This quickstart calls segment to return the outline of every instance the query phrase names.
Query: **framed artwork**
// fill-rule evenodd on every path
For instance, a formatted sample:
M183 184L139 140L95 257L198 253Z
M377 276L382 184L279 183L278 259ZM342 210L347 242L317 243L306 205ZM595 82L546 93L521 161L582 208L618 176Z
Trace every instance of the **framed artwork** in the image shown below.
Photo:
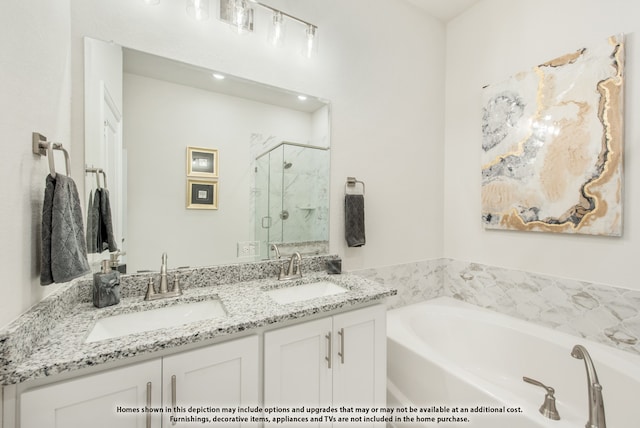
M187 146L187 176L193 177L210 178L218 178L218 150L206 148Z
M623 35L611 37L594 46L587 46L536 66L509 79L483 88L482 133L482 214L484 228L614 236L620 236L622 232L623 129L624 47Z
M214 210L218 209L218 182L214 181L191 179L187 179L187 194L186 209L205 209Z

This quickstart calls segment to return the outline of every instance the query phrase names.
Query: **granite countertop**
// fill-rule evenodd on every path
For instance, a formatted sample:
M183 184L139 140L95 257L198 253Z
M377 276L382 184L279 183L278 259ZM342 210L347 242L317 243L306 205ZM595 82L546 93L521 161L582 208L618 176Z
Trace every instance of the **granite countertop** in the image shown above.
M146 302L142 293L122 298L120 304L97 310L86 298L69 306L68 310L49 328L48 333L33 343L22 358L5 358L6 363L0 373L1 384L8 385L132 357L229 335L289 320L300 319L314 314L326 312L374 301L396 294L395 290L355 275L329 275L319 272L312 272L299 279L279 282L276 278L263 278L223 284L213 282L185 288L182 296ZM143 332L106 340L85 343L86 338L97 319L113 315L157 308L184 302L199 301L218 297L226 310L227 316L205 320L163 329ZM268 289L300 285L325 280L347 288L348 292L282 305L277 303L264 292Z

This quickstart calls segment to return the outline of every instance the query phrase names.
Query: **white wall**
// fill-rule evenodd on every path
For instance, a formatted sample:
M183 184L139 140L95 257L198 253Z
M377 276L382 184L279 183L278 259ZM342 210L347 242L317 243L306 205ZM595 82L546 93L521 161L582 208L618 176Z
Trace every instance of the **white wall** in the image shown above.
M444 119L444 57L445 41L443 24L402 0L272 0L270 4L319 26L320 43L317 57L309 61L298 54L298 41L293 38L305 30L292 22L287 31L289 44L282 50L269 49L265 44L268 15L260 9L256 14L256 33L240 37L215 18L217 1L212 1L212 19L197 23L186 15L183 1L163 1L156 7L146 6L142 1L120 0L72 0L73 94L73 136L82 142L82 86L76 82L82 77L82 36L114 41L124 46L227 72L246 78L329 99L332 103L331 251L343 256L345 270L392 264L440 257L442 250L442 191ZM347 249L344 239L343 210L344 185L347 176L354 176L366 182L366 204L367 244L363 248ZM82 156L80 149L75 155Z
M0 26L2 33L0 40L0 82L2 89L0 99L0 183L0 264L2 275L0 282L0 326L5 325L56 287L41 287L39 283L40 273L40 243L42 204L48 167L46 156L41 159L31 152L31 132L39 132L52 140L64 142L65 148L73 149L70 139L70 37L69 0L50 1L46 0L4 0L0 5ZM64 172L64 159L56 156L56 167Z
M159 270L161 252L168 252L171 266L208 266L214 264L239 262L237 255L237 242L254 240L253 220L254 212L250 191L254 184L254 174L251 168L252 152L250 147L251 135L277 136L283 140L308 144L311 137L311 114L131 74L124 74L124 138L128 159L128 271L133 273L139 270ZM219 157L218 210L186 210L186 149L187 145L217 149Z
M639 121L635 119L640 113L640 87L636 82L640 52L637 33L640 29L640 4L629 0L562 0L517 1L509 0L484 0L447 25L447 79L444 209L444 256L450 258L636 289L640 289L635 267L640 253L640 231L636 226L640 205L636 189L640 184L640 174L636 167L640 161L640 155L636 149L640 135ZM625 126L626 140L624 190L624 232L621 238L506 231L484 231L481 225L480 205L481 89L483 85L502 81L518 72L530 70L535 65L601 40L618 33L626 33L626 63Z

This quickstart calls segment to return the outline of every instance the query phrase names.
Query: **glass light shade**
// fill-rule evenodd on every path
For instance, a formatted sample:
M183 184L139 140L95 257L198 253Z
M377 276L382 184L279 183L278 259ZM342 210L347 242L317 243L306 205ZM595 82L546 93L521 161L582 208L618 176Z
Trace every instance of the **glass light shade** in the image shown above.
M209 19L209 4L210 0L187 0L187 7L186 5L187 14L193 18L199 21L203 21Z
M231 8L231 24L233 29L239 34L243 34L247 32L252 30L253 11L248 5L246 0L230 0Z
M305 36L303 40L302 50L301 52L304 57L310 58L317 54L318 46L318 42L317 27L311 25L307 25L305 32Z
M283 45L285 28L284 21L284 17L282 13L278 11L274 11L272 18L272 22L268 32L268 43L273 46L277 46L279 47Z

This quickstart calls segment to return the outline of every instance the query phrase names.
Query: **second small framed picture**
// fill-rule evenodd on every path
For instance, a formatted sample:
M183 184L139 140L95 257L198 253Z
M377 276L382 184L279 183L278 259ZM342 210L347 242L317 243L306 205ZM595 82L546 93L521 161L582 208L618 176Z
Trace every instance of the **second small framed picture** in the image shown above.
M218 182L212 181L192 179L187 179L187 194L186 209L205 209L214 210L218 209Z
M218 178L218 149L213 149L188 146L187 149L187 176L193 177L212 178Z

